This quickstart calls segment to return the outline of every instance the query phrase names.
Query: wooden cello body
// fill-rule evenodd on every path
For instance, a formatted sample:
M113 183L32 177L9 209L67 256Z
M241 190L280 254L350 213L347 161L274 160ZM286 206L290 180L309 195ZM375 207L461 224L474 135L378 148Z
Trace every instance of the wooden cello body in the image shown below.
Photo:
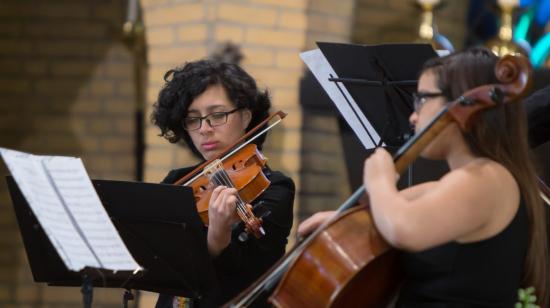
M362 207L357 207L345 212L329 224L305 247L305 251L295 260L282 280L270 300L276 307L381 307L386 304L401 279L401 273L397 260L397 251L391 248L382 238L375 227L369 212Z

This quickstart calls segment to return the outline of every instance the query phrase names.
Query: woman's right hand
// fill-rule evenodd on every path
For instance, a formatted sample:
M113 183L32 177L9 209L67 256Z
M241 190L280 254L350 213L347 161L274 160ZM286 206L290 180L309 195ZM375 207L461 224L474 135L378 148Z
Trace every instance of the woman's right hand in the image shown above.
M322 224L330 219L335 215L336 215L336 211L325 211L316 213L302 222L299 226L297 232L299 237L306 237L317 229Z

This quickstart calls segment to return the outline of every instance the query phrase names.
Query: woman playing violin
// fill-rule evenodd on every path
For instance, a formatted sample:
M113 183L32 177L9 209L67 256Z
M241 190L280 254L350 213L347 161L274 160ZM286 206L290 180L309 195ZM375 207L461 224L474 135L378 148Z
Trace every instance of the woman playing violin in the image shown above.
M267 118L271 103L267 91L260 91L252 77L237 65L208 60L187 63L182 67L168 71L164 78L166 82L159 94L151 119L161 130L161 135L173 143L183 140L195 155L204 160L208 160L215 157L228 147L232 145L249 130ZM207 246L215 268L220 288L218 296L194 301L194 307L218 306L237 294L262 274L278 259L283 255L293 220L293 204L295 188L292 180L278 171L273 171L266 167L263 171L272 183L251 205L254 209L258 208L264 213L269 213L263 220L264 236L258 239L253 236L243 239L238 237L244 232L236 212L237 190L224 186L218 186L213 190L208 206ZM171 170L162 183L174 183L195 168L190 167ZM172 307L175 301L172 297L161 295L156 307ZM264 135L254 141L260 150L265 139Z
M425 148L421 155L429 159L446 160L451 170L438 181L420 184L400 191L396 188L396 174L391 155L383 149L378 149L366 160L364 168L364 184L369 194L371 212L378 230L391 245L402 250L402 259L406 279L400 291L397 307L512 307L517 301L518 288L532 286L536 288L539 305L545 308L549 284L546 230L543 209L538 193L535 173L529 157L524 114L520 103L502 104L479 115L470 132L462 132L457 124L451 124ZM426 126L441 108L467 91L481 85L498 83L494 73L494 68L498 58L486 49L474 49L465 52L430 60L424 66L420 76L412 114L409 119L417 132ZM333 213L322 211L300 225L299 234L308 234Z

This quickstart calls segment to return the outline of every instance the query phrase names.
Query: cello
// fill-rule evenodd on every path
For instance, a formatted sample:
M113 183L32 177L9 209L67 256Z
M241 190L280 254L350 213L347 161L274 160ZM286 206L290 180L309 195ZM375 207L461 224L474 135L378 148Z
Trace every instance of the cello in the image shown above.
M261 292L270 292L274 286L278 284L269 301L276 307L373 307L385 305L389 297L400 281L395 252L382 238L375 228L369 213L364 207L357 207L350 210L366 192L362 186L340 207L335 217L326 222L304 241L298 245L256 283L227 305L236 307L249 306ZM473 115L496 105L513 102L526 93L531 83L531 69L527 60L522 57L510 55L500 59L495 68L495 74L501 84L487 85L471 89L443 108L428 125L410 139L394 155L395 170L401 174L406 168L437 135L451 123L456 122L462 130L468 131L473 123Z

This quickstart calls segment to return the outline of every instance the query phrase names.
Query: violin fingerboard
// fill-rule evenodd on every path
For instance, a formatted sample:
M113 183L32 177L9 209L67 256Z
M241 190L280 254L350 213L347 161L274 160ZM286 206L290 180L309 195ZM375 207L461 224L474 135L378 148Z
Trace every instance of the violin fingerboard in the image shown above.
M204 174L208 179L215 187L222 185L229 187L235 187L231 179L224 168L221 160L217 159L207 166L204 170L205 170Z
M207 166L204 170L204 174L213 185L215 187L222 185L233 188L235 187L229 175L223 167L222 161L219 158ZM237 207L244 208L247 202L244 202L239 194L237 194ZM242 213L247 217L246 213ZM243 211L243 209L240 210Z

